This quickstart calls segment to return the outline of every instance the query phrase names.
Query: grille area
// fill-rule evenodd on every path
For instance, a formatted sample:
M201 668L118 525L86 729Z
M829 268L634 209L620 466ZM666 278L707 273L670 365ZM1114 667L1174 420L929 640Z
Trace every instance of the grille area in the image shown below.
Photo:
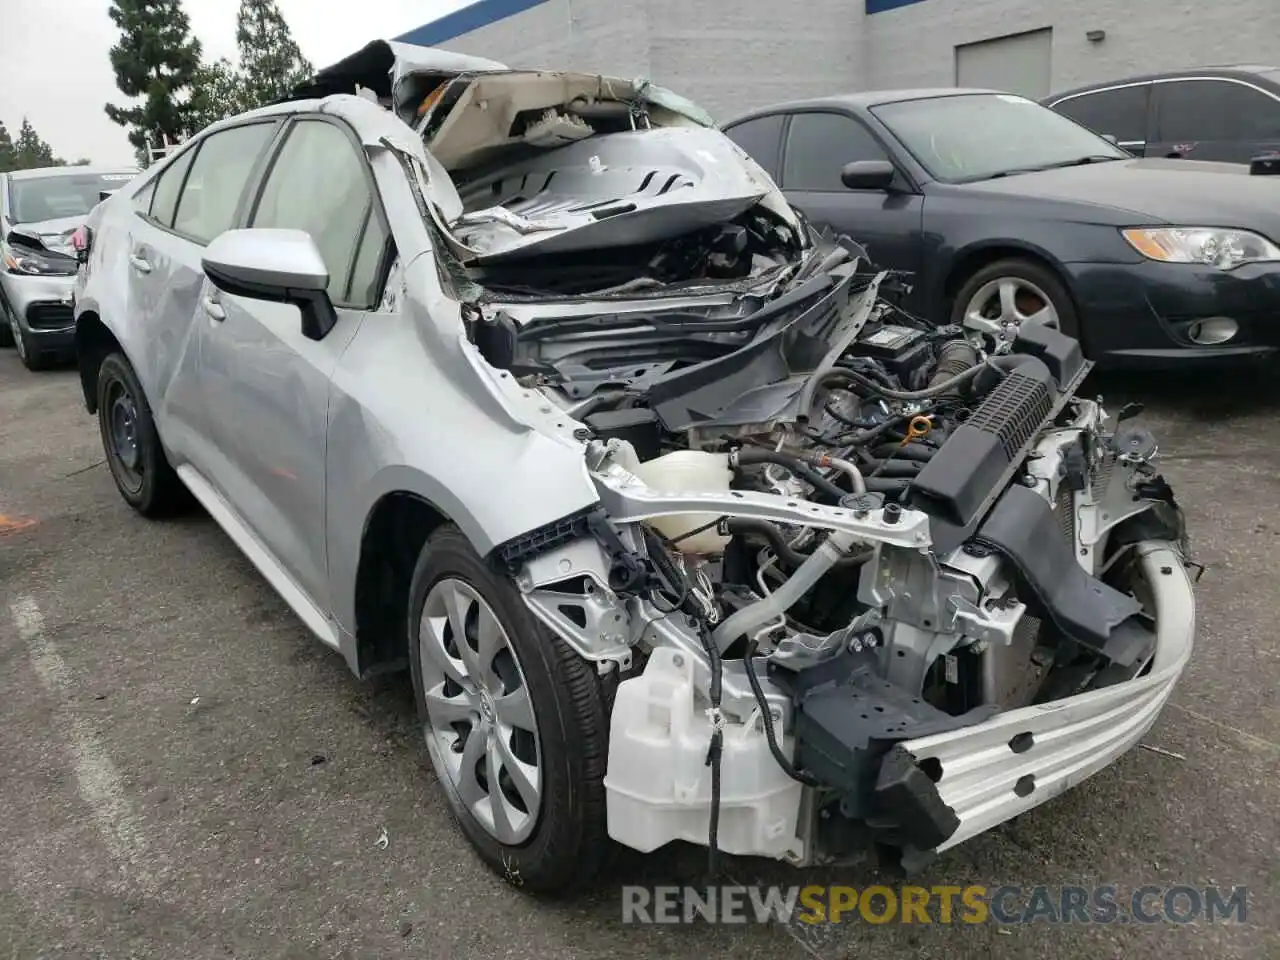
M74 318L73 309L70 305L54 303L40 303L29 306L26 312L27 325L33 330L51 330L62 329L74 325Z

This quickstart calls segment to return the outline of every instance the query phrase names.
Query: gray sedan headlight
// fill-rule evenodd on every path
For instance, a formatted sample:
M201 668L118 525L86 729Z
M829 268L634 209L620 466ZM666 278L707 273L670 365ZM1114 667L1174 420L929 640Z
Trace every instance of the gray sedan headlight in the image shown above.
M1229 270L1244 263L1280 260L1280 247L1259 234L1244 230L1204 227L1167 227L1163 228L1135 228L1122 230L1122 235L1133 248L1149 259L1173 263L1201 263Z

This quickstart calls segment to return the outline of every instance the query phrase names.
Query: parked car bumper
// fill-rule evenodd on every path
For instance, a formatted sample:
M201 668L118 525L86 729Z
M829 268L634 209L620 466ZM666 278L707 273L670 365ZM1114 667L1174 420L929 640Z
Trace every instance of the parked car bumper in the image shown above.
M902 746L918 764L931 759L941 767L936 789L940 798L959 818L959 826L937 850L950 848L1070 789L1135 746L1156 720L1190 659L1195 633L1195 606L1191 581L1178 550L1165 542L1149 542L1138 545L1145 578L1151 587L1156 623L1157 645L1148 673L1131 680L1056 701L1015 709L980 724L906 742Z
M1207 266L1145 262L1130 264L1067 264L1081 320L1082 337L1088 357L1107 366L1144 367L1225 363L1269 358L1280 350L1280 264L1254 264L1227 271ZM1197 344L1193 338L1195 326L1217 318L1228 318L1239 328L1233 337L1218 344Z
M76 276L32 276L4 271L0 273L0 292L5 304L27 333L31 347L39 351L58 353L73 352L75 325L73 309L73 294Z

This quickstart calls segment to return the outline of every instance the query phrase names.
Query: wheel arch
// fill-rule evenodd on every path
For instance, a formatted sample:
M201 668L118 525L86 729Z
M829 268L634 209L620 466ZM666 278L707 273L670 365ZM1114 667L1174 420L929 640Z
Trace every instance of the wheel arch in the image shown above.
M1055 276L1076 305L1070 278L1056 257L1040 245L1022 239L995 239L976 242L956 252L942 286L942 293L945 304L949 308L956 295L967 280L984 267L1004 259L1023 259L1049 269Z
M103 321L95 309L86 309L78 314L75 329L76 360L86 408L91 415L97 413L97 397L98 375L102 362L110 353L120 351L133 366L133 362L119 339Z
M353 604L355 647L355 673L362 678L405 669L408 663L407 618L410 587L418 557L429 536L442 526L451 522L451 518L430 500L418 493L407 489L396 489L383 494L372 506L364 520L355 575Z

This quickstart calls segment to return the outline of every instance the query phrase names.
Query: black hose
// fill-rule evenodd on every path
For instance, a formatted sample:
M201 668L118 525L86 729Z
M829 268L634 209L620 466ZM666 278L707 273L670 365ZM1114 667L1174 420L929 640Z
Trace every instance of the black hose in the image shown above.
M900 428L903 423L917 416L928 415L924 412L929 409L928 404L916 413L905 413L899 414L870 429L848 439L848 445L856 447L861 447L898 431L897 439L901 440L905 435L900 432Z
M865 466L870 468L869 472L864 474L864 480L866 476L892 478L913 478L918 475L924 464L919 461L894 458L879 461L873 461Z
M779 766L790 778L808 786L822 786L821 782L809 774L798 770L783 753L778 743L773 725L772 714L758 679L753 662L757 647L757 641L753 639L749 642L745 652L744 665L749 684L761 711L763 725L770 752Z
M977 349L966 340L952 340L942 345L939 349L934 373L927 387L932 388L942 384L978 363ZM963 390L954 387L939 395L939 400L958 400L963 398Z
M744 535L756 534L765 538L776 556L790 566L798 566L810 559L810 555L797 550L789 544L777 525L769 521L745 518L735 518L728 521L726 525L729 532L736 535ZM872 551L863 551L859 553L846 555L837 560L834 566L841 567L856 566L866 562L872 556Z
M715 724L709 744L705 763L711 770L711 801L709 815L708 846L708 872L713 880L719 874L718 831L721 801L721 763L723 751L723 722L720 710L721 704L723 667L720 655L705 619L699 619L699 635L707 654L710 671L708 695Z
M871 451L873 457L877 459L893 459L905 461L927 462L937 453L937 448L918 443L912 442L904 444L899 444L888 447L881 447Z
M816 489L837 500L837 501L851 492L841 488L823 476L815 469L796 456L773 450L749 447L740 449L736 454L738 464L749 465L770 463L781 465L803 479Z
M978 364L948 379L931 385L922 390L916 391L893 390L859 372L847 367L834 367L819 376L815 389L830 382L839 381L853 382L872 394L902 401L915 401L936 398L970 381L985 369L984 365Z

